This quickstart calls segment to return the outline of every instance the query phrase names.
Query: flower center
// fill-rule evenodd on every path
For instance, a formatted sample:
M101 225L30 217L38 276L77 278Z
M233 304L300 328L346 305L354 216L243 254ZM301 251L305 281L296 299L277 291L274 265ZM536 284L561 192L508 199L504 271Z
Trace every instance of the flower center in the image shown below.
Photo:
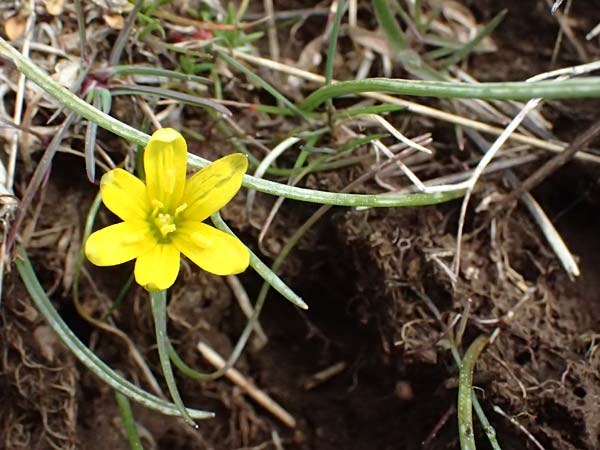
M176 229L176 225L175 225L173 216L167 213L158 213L154 219L154 223L157 228L161 233L162 237L166 237L170 233L174 232Z
M167 211L163 203L157 200L153 200L152 204L154 208L150 216L150 220L156 229L160 234L162 238L166 238L170 234L176 231L177 227L176 224L176 220L180 213L184 211L187 207L185 203L176 208L174 213Z

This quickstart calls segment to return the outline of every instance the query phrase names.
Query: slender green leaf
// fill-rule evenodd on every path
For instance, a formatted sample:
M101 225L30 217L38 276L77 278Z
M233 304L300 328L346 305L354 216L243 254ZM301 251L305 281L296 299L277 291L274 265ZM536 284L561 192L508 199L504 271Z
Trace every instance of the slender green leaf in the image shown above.
M327 100L333 98L351 94L357 94L367 92L384 92L401 95L405 95L444 98L469 98L493 100L529 100L534 98L551 99L583 98L587 97L594 98L600 97L600 77L584 77L584 78L556 81L522 82L495 82L474 84L457 82L409 80L399 79L375 78L362 80L344 81L320 88L305 99L300 108L311 111Z
M115 396L120 413L123 426L127 435L130 446L132 450L143 450L143 446L140 438L137 429L131 406L128 398L116 390Z
M446 68L461 61L479 45L484 38L491 34L502 21L506 15L507 11L505 8L493 18L473 39L468 42L460 49L453 54L453 55L443 62L443 67Z
M168 98L178 101L178 102L200 107L207 107L226 115L230 116L231 112L224 106L212 100L203 98L173 90L156 87L141 85L130 85L118 84L109 86L112 95L127 95L136 94L149 95L161 98Z
M133 384L114 371L81 342L60 316L47 296L36 275L24 248L19 246L15 263L16 267L26 288L38 309L61 340L77 359L103 381L122 394L146 407L166 415L177 416L181 415L178 409L173 403L168 402L153 395ZM214 417L214 413L193 409L186 410L193 419L206 419Z

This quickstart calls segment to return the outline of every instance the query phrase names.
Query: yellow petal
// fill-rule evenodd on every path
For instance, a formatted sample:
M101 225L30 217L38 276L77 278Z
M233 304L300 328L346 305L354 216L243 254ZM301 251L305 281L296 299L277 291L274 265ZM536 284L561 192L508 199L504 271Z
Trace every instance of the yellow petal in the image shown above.
M120 264L133 259L153 248L157 243L147 222L141 221L128 221L109 226L91 234L87 240L85 246L85 253L88 259L94 264L100 266L108 266Z
M181 217L196 221L202 221L227 204L240 188L243 177L248 165L247 157L239 152L219 159L198 172L187 181L182 202L188 205Z
M150 211L149 203L145 186L143 182L133 175L122 169L113 169L102 176L100 183L103 203L114 213L123 220L143 220L147 218Z
M238 239L215 228L199 222L187 223L179 227L173 237L173 242L178 250L200 267L206 271L218 275L227 275L241 273L249 266L249 251Z
M156 131L149 140L144 153L144 164L147 189L150 200L159 200L169 211L178 206L185 186L187 159L187 144L182 135L173 129L165 128Z
M168 289L176 281L180 266L180 251L173 245L169 243L167 244L158 244L152 249L137 258L134 271L136 282L150 291L155 291Z

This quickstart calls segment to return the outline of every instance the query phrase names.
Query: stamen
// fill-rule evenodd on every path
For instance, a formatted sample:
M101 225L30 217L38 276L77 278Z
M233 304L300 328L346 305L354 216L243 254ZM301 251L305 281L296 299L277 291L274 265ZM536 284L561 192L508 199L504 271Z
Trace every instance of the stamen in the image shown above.
M183 204L176 208L174 215L174 217L176 217L186 209L187 209L188 206L187 203L183 203Z
M155 208L162 209L164 208L164 204L160 201L156 199L154 199L151 201L151 205Z
M170 214L164 213L159 213L157 217L154 220L156 226L164 238L165 237L172 232L176 231L176 226L173 222L173 218Z
M170 233L176 231L176 225L174 224L169 224L167 225L163 225L160 229L161 234L165 237Z
M164 205L161 201L154 199L151 202L151 204L153 208L151 215L151 216L156 217L158 213L158 211L164 209Z

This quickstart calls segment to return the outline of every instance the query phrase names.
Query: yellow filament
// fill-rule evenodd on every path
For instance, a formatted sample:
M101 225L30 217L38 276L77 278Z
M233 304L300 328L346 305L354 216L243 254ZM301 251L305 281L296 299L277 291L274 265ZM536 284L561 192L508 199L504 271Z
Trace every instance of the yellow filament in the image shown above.
M187 203L183 203L183 204L176 208L174 215L174 217L176 217L186 209L187 209L188 206Z

